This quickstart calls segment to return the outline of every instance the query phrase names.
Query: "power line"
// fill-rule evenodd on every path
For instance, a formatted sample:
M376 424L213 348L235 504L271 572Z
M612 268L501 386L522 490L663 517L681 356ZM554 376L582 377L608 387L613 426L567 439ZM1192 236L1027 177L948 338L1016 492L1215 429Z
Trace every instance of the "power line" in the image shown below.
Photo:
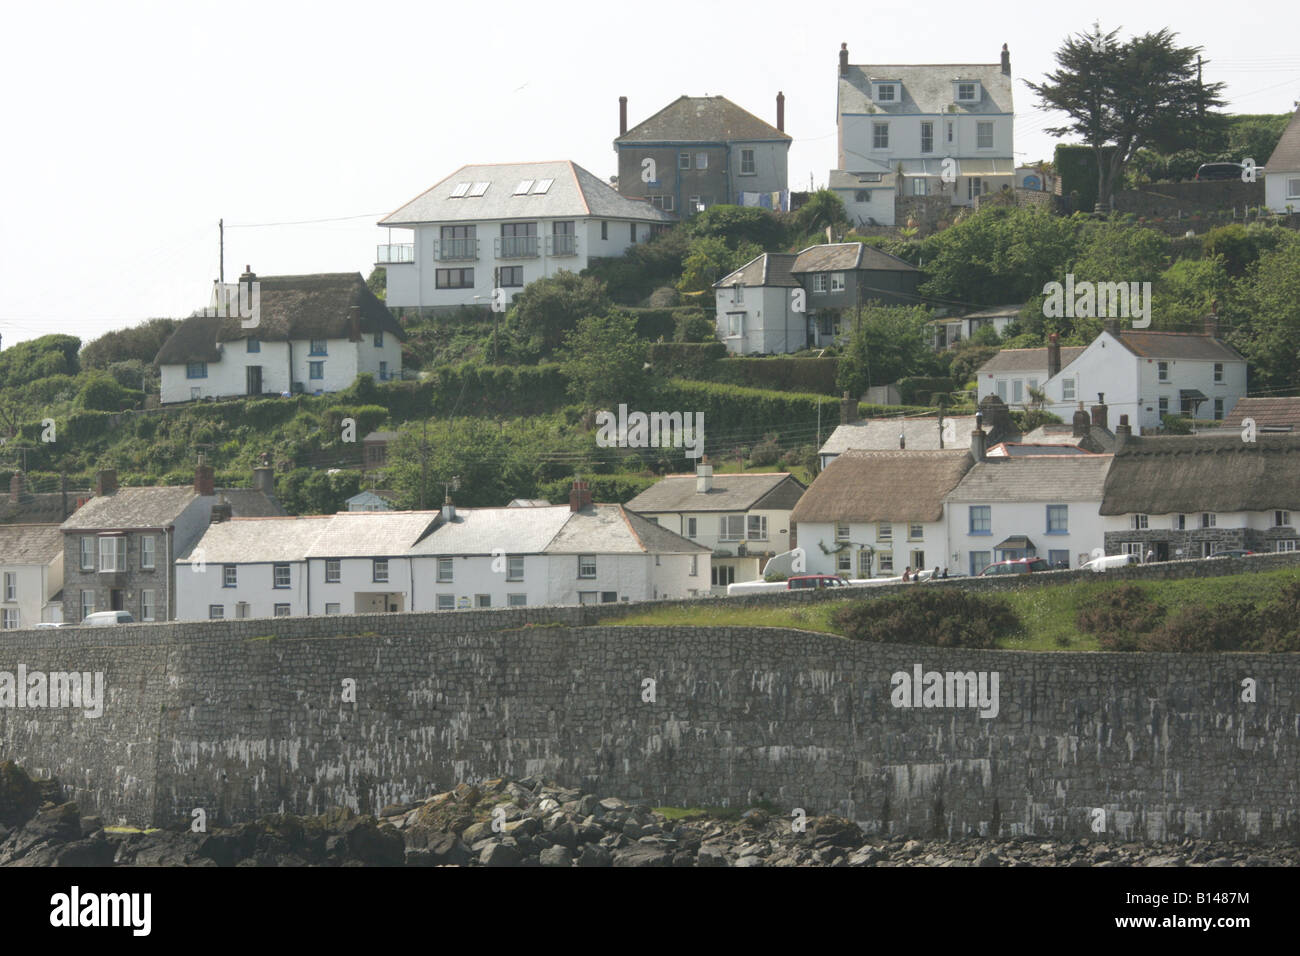
M300 225L347 221L351 220L372 218L383 215L382 212L348 216L306 220L259 223L226 224L226 228L253 228Z

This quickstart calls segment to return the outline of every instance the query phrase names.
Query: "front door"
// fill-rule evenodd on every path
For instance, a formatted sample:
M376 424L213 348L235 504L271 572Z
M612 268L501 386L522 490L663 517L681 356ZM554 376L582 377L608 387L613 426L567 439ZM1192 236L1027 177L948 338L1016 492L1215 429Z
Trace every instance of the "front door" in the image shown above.
M251 395L262 395L262 366L248 366L246 370L247 390L246 394Z
M110 609L116 611L125 610L124 597L124 589L111 589L110 594Z
M1154 546L1155 555L1154 560L1163 562L1169 560L1169 546L1167 542L1156 542Z

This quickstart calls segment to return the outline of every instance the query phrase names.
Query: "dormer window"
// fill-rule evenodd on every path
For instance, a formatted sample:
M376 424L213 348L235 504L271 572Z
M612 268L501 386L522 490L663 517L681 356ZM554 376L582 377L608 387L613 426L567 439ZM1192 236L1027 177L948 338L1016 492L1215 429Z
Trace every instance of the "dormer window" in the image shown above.
M875 99L879 102L897 102L899 98L898 93L898 84L891 82L886 83L878 83L876 86L876 92Z
M974 81L959 81L955 83L956 92L955 98L958 103L971 103L976 102L979 98L979 83Z

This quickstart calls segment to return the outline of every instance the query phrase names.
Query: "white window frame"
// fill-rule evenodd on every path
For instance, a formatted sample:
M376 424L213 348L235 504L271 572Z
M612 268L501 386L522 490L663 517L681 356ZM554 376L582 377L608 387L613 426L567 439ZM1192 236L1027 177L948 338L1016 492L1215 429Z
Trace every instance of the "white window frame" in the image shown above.
M872 122L872 150L885 151L889 150L889 122Z
M991 121L977 121L976 126L976 146L977 150L992 150L994 147L994 123ZM987 145L983 144L986 139Z
M153 535L142 535L140 538L140 566L142 570L153 570L156 566L156 537Z
M849 541L851 536L851 525L847 522L836 522L834 532L834 540L838 542Z
M767 526L767 516L763 515L755 515L751 514L746 516L746 536L747 540L756 541L764 541L768 540Z
M220 604L210 604L208 610L208 620L224 620L224 605Z
M922 121L920 125L920 153L934 153L934 126L933 121ZM927 139L929 144L927 148Z
M728 327L728 338L738 338L743 337L744 331L744 313L727 313Z
M454 562L452 556L437 557L436 580L437 583L452 583L454 580Z
M507 571L506 580L509 582L520 582L524 580L525 568L525 559L523 555L507 555Z
M977 102L979 98L979 83L972 81L960 81L955 84L955 101L961 103ZM962 93L965 87L970 87L970 96L963 96Z
M695 168L698 170L706 170L708 167L708 156L707 152L697 152L695 155Z
M1300 178L1287 178L1286 199L1300 199Z
M698 523L696 517L687 517L686 522L687 532L686 536L693 539L697 537Z
M1149 515L1145 514L1133 514L1131 517L1131 530L1148 530L1149 526Z
M92 536L81 536L79 540L79 550L80 560L79 569L83 571L95 571L95 538Z
M1205 529L1217 527L1217 513L1201 513L1201 528Z
M141 621L152 621L156 619L157 609L156 593L155 589L142 589L140 598L141 610Z
M756 161L755 150L752 148L741 148L740 153L740 175L756 175Z
M238 585L238 570L237 565L231 564L224 564L222 567L222 588L236 588Z
M1076 401L1076 395L1075 380L1071 377L1062 378L1062 401Z
M897 84L892 82L878 83L875 99L879 102L888 102L893 103L898 102L897 91Z
M1169 362L1163 361L1157 361L1157 380L1161 383L1169 383Z
M1297 548L1297 538L1286 538L1276 540L1276 553L1290 553L1295 552L1300 549Z
M292 609L290 603L281 602L273 604L273 617L286 617L291 616Z
M745 540L746 526L745 515L741 514L721 515L719 519L719 528L718 541L723 542L739 542Z
M815 273L812 278L813 293L826 293L828 286L827 275L824 273Z
M3 601L8 602L17 602L17 572L4 572L3 577Z
M103 535L98 538L100 573L113 573L126 571L126 555L127 547L125 535Z
M388 559L379 559L372 559L372 583L389 583L389 563Z
M1274 527L1288 527L1292 524L1290 511L1279 510L1275 510L1274 515Z
M577 578L585 580L595 579L598 573L597 560L597 556L593 554L578 555L578 569Z
M455 596L452 594L438 594L436 597L436 611L455 610Z
M523 593L509 593L507 596L507 607L520 607L527 606L527 595Z
M273 573L273 589L287 589L291 587L292 577L290 564L285 563L278 563L272 565ZM285 573L285 583L281 584L279 573L282 568Z
M325 609L324 613L328 615L331 614L337 614L341 613L341 605L337 602L327 602L325 605Z
M80 594L80 604L83 621L90 614L95 613L95 591L92 589L81 589Z
M832 293L844 291L846 285L845 278L845 274L841 272L835 272L830 274L830 290Z
M19 629L21 622L21 616L19 607L0 609L0 629Z
M341 579L341 559L325 559L324 579L325 583L340 583Z

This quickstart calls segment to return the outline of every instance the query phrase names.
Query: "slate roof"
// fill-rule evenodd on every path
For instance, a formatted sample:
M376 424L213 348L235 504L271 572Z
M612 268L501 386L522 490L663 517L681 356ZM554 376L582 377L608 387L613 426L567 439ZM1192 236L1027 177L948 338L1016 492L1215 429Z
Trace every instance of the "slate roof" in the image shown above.
M862 188L893 188L895 177L894 169L882 163L866 160L865 163L870 163L872 168L860 168L852 170L830 170L827 188L834 190L854 190Z
M497 548L511 554L650 553L705 553L711 550L632 513L621 505L597 504L574 514L567 505L530 508L497 508L457 509L455 518L449 523L441 523L426 537L409 549L412 555L487 555Z
M1148 358L1218 361L1245 361L1244 356L1216 337L1203 334L1171 332L1122 330L1119 336L1120 342L1131 352L1139 357ZM1063 365L1065 364L1063 347Z
M1054 455L994 458L975 464L948 496L948 501L954 503L980 503L1101 501L1107 473L1112 461L1112 454L1092 455Z
M113 494L93 497L62 524L63 531L96 530L164 529L173 524L198 495L192 485L160 487L120 487ZM235 517L283 515L284 511L278 502L254 489L219 489L215 490L214 503L224 498L231 506Z
M917 268L904 260L861 242L835 243L811 246L799 253L791 269L796 274L813 272L863 270L919 272Z
M1259 435L1255 442L1242 442L1239 432L1227 435L1137 436L1129 438L1115 454L1100 512L1104 515L1287 510L1300 510L1300 437L1285 435Z
M1258 427L1273 426L1289 427L1300 430L1300 397L1270 397L1252 398L1244 397L1239 399L1223 420L1222 428L1240 428L1244 418L1252 418Z
M974 462L967 450L909 450L903 451L847 451L835 458L815 480L793 510L790 519L793 524L832 522L916 521L923 522L937 521L942 517L944 498L958 483Z
M722 96L692 97L683 95L614 140L615 143L656 143L673 144L776 141L791 142L793 138Z
M435 222L467 222L479 220L521 220L547 218L596 218L675 223L676 217L655 208L645 201L628 199L585 169L569 161L465 165L379 221L381 226L396 226ZM458 183L486 182L490 184L483 196L450 198ZM514 195L516 187L524 180L542 181L548 179L554 180L545 194Z
M1273 173L1292 173L1300 169L1300 109L1296 110L1280 138L1277 145L1265 164L1265 177Z
M63 553L63 538L59 524L14 524L0 526L0 565L6 566L25 565L45 565Z
M0 523L24 523L29 524L50 523L59 524L65 519L62 492L39 493L24 493L15 505L8 495L0 493ZM69 514L75 509L77 499L87 493L83 490L68 489L67 506Z
M819 450L819 454L838 454L851 450L899 450L899 434L904 434L906 450L939 450L942 431L937 417L889 418L875 419L837 426ZM975 416L947 416L943 422L953 421L954 442L943 443L949 448L968 449L975 426Z
M203 561L212 565L227 563L263 563L300 561L334 516L317 516L238 518L210 525L196 544L178 563L189 564L201 548Z
M802 490L804 486L788 473L751 474L714 474L710 491L703 493L697 492L696 474L667 475L626 503L626 509L640 514L700 512L718 512L747 511L754 508L762 508L761 500L787 482Z
M1031 444L1040 444L1079 445L1092 452L1099 453L1114 451L1115 435L1108 429L1089 424L1088 435L1081 437L1074 436L1072 423L1051 423L1042 425L1023 436L1023 442Z
M1005 456L1050 455L1065 455L1086 454L1086 450L1074 444L1063 442L1052 443L1012 442L1001 442L989 447L987 454L993 457L1000 457L993 451L1000 448Z
M989 64L848 65L848 76L838 76L838 110L840 114L867 114L874 106L875 114L883 118L893 115L922 114L948 114L950 105L955 107L955 115L1013 113L1012 77L1002 73L1000 62ZM956 80L977 80L983 89L980 98L976 103L958 103L953 85ZM897 100L876 102L873 98L872 80L890 80L902 83L902 88Z
M1003 349L990 358L977 372L981 373L994 372L1044 371L1048 368L1047 347L1020 349ZM1062 369L1068 365L1086 349L1082 346L1061 346Z
M382 511L378 512L342 512L335 514L316 538L304 556L309 558L375 557L380 558L404 556L429 531L440 515L437 511Z
M244 330L240 316L220 317L194 315L184 320L164 343L154 360L156 365L182 364L192 361L220 361L220 343L253 337L266 342L297 340L348 338L351 306L360 308L360 331L363 336L381 331L403 340L406 334L384 304L368 289L360 273L333 273L312 275L259 277L259 325Z
M791 269L796 259L796 253L764 253L743 266L714 283L714 288L729 287L739 282L744 287L801 287L792 274Z

